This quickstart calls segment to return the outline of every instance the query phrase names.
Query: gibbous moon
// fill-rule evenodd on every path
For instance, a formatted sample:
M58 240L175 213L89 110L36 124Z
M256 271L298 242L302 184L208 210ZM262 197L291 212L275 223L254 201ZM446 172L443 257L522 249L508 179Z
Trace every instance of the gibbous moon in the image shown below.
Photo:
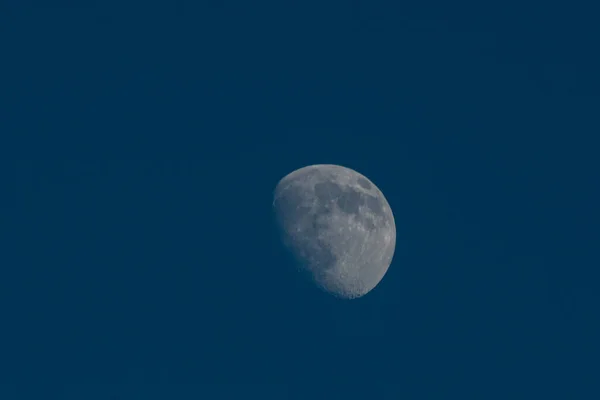
M342 166L322 164L303 167L289 174L280 180L275 189L273 206L283 241L298 262L301 270L305 271L319 288L339 298L351 299L360 297L371 291L381 280L389 268L395 249L396 233L394 217L387 201L381 191L368 178L353 170Z

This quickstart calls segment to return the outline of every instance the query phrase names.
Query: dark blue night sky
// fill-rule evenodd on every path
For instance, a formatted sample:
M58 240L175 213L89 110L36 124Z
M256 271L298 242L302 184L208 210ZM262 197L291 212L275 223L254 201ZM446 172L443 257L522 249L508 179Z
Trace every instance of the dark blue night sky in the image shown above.
M3 144L2 246L0 262L0 400L49 399L384 399L597 399L599 372L600 304L598 135L600 131L600 67L597 7L532 1L487 2L211 1L130 2L126 1L4 1L0 3L0 133ZM341 164L363 173L382 189L395 212L398 239L395 256L388 274L374 291L357 301L334 300L298 279L275 231L271 206L273 190L279 179L296 168L315 163Z

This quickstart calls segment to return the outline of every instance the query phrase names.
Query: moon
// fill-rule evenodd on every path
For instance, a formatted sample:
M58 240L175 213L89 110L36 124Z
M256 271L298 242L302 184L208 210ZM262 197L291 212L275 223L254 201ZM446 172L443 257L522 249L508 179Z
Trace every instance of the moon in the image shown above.
M300 270L305 272L319 288L339 298L354 299L369 293L382 280L390 265L395 251L396 237L395 220L389 204L381 191L365 176L351 169L339 165L319 164L304 167L294 171L282 178L275 187L273 207L283 242L298 262Z

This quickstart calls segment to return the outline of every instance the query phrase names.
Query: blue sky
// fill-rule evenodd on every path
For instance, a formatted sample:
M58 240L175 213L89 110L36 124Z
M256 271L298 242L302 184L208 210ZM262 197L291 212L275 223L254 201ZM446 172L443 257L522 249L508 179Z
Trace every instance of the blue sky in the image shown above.
M43 393L60 399L323 398L594 398L598 320L598 232L597 139L600 87L597 48L598 30L592 7L540 5L530 1L492 6L477 4L354 2L299 3L173 2L168 5L107 2L41 4L32 1L3 5L0 28L5 73L0 98L0 131L9 133L7 230L0 295L7 335L0 364L7 400L37 398ZM293 170L314 163L338 163L365 174L384 192L395 213L398 239L394 261L382 283L366 297L350 302L336 301L298 280L274 230L270 198L278 180Z

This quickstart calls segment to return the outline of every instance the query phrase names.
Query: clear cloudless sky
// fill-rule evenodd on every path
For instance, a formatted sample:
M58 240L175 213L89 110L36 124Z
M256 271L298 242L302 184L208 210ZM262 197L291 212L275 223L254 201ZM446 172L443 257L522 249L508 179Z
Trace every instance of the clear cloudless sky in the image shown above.
M0 1L0 139L3 155L0 226L0 400L46 399L85 400L124 399L588 399L598 398L600 318L598 138L600 131L600 66L598 8L593 2L475 1L129 1ZM274 230L271 194L279 179L296 168L315 163L337 163L364 173L384 192L396 215L397 251L387 275L374 291L355 301L336 301L298 279Z

